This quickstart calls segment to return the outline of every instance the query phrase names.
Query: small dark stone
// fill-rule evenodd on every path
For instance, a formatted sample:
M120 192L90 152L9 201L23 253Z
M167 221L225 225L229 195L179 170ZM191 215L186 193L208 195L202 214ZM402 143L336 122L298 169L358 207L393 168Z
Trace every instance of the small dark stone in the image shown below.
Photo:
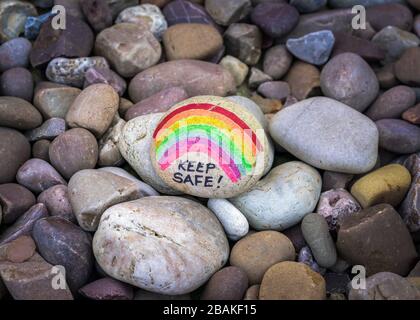
M232 266L222 269L214 274L210 279L206 286L200 300L242 300L243 297L248 287L248 279L247 274L243 270L238 267Z
M294 7L284 3L265 2L260 4L255 7L251 14L251 19L254 24L261 28L264 33L274 38L278 38L286 35L292 31L297 24L299 20L299 13Z
M39 252L46 261L54 265L60 265L64 267L66 271L66 278L71 290L75 292L87 282L93 269L94 263L92 248L92 238L89 234L85 232L79 227L67 220L60 217L49 217L36 222L33 228L32 235L37 245Z
M99 0L84 0L80 1L80 5L83 12L87 20L93 29L97 32L99 32L106 28L111 26L113 23L113 19L111 10L107 1Z
M80 19L76 18L71 15L66 15L66 29L62 30L54 30L52 26L51 19L44 23L38 37L34 43L30 56L30 60L33 67L43 66L55 58L64 56L67 57L85 57L90 55L94 44L94 34L88 25Z
M379 133L379 146L387 150L392 152L401 154L414 153L420 150L420 127L417 126L403 120L395 119L383 119L376 122Z
M8 224L12 223L33 206L36 202L35 196L29 190L19 184L11 183L0 185L0 204L2 208L3 214L3 219L4 223Z

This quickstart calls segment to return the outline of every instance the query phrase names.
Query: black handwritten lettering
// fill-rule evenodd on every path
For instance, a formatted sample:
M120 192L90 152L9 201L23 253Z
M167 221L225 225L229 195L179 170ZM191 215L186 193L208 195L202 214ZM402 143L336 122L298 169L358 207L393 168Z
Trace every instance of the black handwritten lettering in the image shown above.
M176 172L173 177L173 181L179 183L183 183L183 181L182 174L178 172Z
M213 187L213 177L209 176L206 176L205 178L204 187Z
M207 175L209 171L216 168L216 165L212 163L208 163L206 166L206 173Z
M203 173L204 172L203 167L204 169L204 164L202 162L198 162L196 171L200 173Z
M189 160L182 162L181 160L180 163L178 165L178 170L186 171L186 167L185 169L184 165L187 165L188 161Z

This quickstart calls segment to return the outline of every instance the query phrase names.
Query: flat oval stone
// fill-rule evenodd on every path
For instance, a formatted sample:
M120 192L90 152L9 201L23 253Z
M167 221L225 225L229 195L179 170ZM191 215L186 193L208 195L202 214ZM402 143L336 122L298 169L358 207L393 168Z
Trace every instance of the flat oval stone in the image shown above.
M228 238L235 241L245 236L249 231L249 224L245 216L237 209L226 199L209 199L207 205L210 210L215 214L223 226Z
M20 130L27 130L35 128L42 124L42 116L34 106L28 102L20 98L14 97L0 97L0 126L4 126L14 128Z
M165 50L167 59L171 60L188 59L205 60L213 56L223 45L223 39L217 29L210 25L202 24L176 24L176 25L169 27L165 32L163 36L163 43Z
M55 185L62 184L66 184L66 182L56 170L47 162L43 160L34 158L27 161L21 166L17 173L16 178L18 183L26 187L32 191L36 193L40 193Z
M136 117L148 114L166 112L172 107L176 104L182 101L187 99L189 97L186 91L181 87L174 87L165 89L145 99L140 101L128 109L125 115L126 122Z
M272 150L262 125L253 114L238 104L224 98L212 96L203 96L189 99L177 104L167 112L159 123L153 134L153 142L151 148L151 159L157 173L167 185L181 192L201 197L211 198L226 198L235 196L249 189L259 180L270 163Z
M236 91L236 86L232 75L225 69L218 65L202 61L190 60L178 60L159 64L140 73L134 77L129 86L129 94L132 101L136 103L149 97L165 89L173 87L183 87L189 96L206 95L225 96Z
M34 81L31 72L24 68L18 67L7 70L3 73L0 78L0 91L1 95L6 96L18 97L27 101L32 102L33 93L34 87Z
M88 57L92 50L94 39L94 34L88 25L82 20L70 15L66 15L66 29L55 30L52 26L52 17L41 27L40 33L33 45L33 46L30 56L30 60L33 67L36 67L44 65L48 63L53 59L59 57L71 57L75 58L82 57Z
M379 0L377 5L371 6L367 8L366 13L366 17L368 22L374 29L378 31L388 26L394 26L400 29L409 31L411 29L413 22L413 14L409 8L405 5L398 3L387 3L381 4ZM384 2L394 2L391 0L389 1L381 1Z
M403 120L397 119L383 119L376 122L377 127L379 132L379 146L386 150L396 153L400 153L402 154L409 153L414 153L420 150L420 128L417 126Z
M42 203L47 207L48 211L51 216L58 216L68 220L72 222L77 222L69 199L68 187L65 185L55 185L42 192L38 197L37 200L38 203Z
M46 73L47 78L51 81L58 83L76 87L81 88L83 87L86 73L91 67L109 68L108 62L105 58L101 57L97 57L84 57L71 59L65 58L57 58L50 61L47 68Z
M9 69L17 67L27 67L29 63L29 55L32 48L31 42L25 38L16 38L8 41L4 43L0 46L0 72L3 72Z
M290 87L287 82L281 81L268 81L258 86L258 87L257 91L265 97L267 98L280 100L281 101L285 101L290 94Z
M352 25L351 23L355 16L350 9L336 9L334 10L324 10L317 12L309 14L305 14L300 16L299 21L295 28L287 36L287 38L298 38L303 36L309 33L324 30L329 30L333 32L343 32L352 33L353 31Z
M283 77L289 69L292 63L293 58L291 54L289 53L284 45L279 45L271 47L267 50L264 56L263 63L263 71L274 79L277 80Z
M87 282L92 271L94 262L92 251L92 240L91 236L80 228L64 218L58 217L49 217L47 218L38 220L34 225L32 234L40 253L45 260L54 265L60 265L64 267L66 271L66 279L71 290L74 292L76 291Z
M233 266L229 266L220 270L214 274L206 285L203 292L201 296L201 300L242 300L243 297L248 286L248 278L246 273L242 269Z
M335 245L331 236L329 232L329 228L327 223L324 217L316 213L312 213L305 216L302 222L301 226L303 235L313 254L317 263L322 267L328 268L333 266L336 262L337 256Z
M156 64L160 59L162 50L160 44L150 31L140 25L129 23L120 23L104 30L97 36L95 46L95 53L106 58L117 72L124 77L133 77L138 73Z
M70 107L66 116L66 121L70 127L75 128L75 127L87 129L93 133L98 137L100 137L104 134L111 124L114 117L118 110L119 104L119 97L116 91L109 84L95 84L88 87L81 92ZM85 108L87 104L90 108Z
M249 235L234 244L230 257L230 264L244 270L247 275L250 284L260 284L265 272L273 265L279 262L286 261L293 261L295 258L295 249L291 241L286 236L279 232L273 231L261 231Z
M64 119L71 105L77 96L80 94L81 90L77 88L46 82L40 82L35 89L34 100L34 104L36 108L40 111L44 119L54 118L60 118Z
M368 117L375 121L377 120L389 118L400 118L403 112L414 105L416 101L416 95L413 89L407 86L400 85L392 88L381 94L369 108L365 113Z
M335 38L333 33L329 30L325 30L307 34L301 38L289 39L287 40L286 45L288 49L293 55L299 59L312 64L317 65L321 65L327 62L333 48L335 42Z
M121 154L124 158L136 172L142 180L160 192L167 194L180 194L165 183L158 175L153 166L150 154L150 150L153 140L153 133L163 115L162 113L157 113L137 117L127 122L123 129L122 134L117 144Z
M403 83L409 85L416 86L420 86L420 47L414 47L413 48L409 48L404 51L399 60L395 62L394 69L396 77Z
M158 293L179 295L191 292L203 284L218 270L226 263L229 255L229 246L221 226L211 211L196 202L182 198L161 196L163 197L149 197L113 206L104 213L93 241L93 247L96 260L105 272L116 279L129 283L146 290Z
M54 139L50 146L49 152L49 156L52 164L66 179L70 179L72 175L78 171L85 169L93 169L96 165L98 158L98 145L95 137L88 130L81 128L75 128L70 130L69 130Z
M363 173L372 169L377 161L378 131L375 125L370 119L353 109L337 101L324 97L317 97L304 100L282 110L273 117L270 124L270 132L273 139L283 147L298 158L314 166L322 169L347 173Z
M387 203L395 207L403 200L411 184L411 176L409 171L404 166L397 164L390 164L367 174L355 182L352 187L351 190L352 195L359 201L363 208L371 207L371 206L382 203Z
M324 279L320 274L315 272L308 266L302 263L292 262L286 261L288 262L281 262L271 267L265 274L261 284L259 295L259 300L322 300L326 299L326 284Z
M332 58L324 67L321 73L321 88L324 95L339 101L361 112L365 110L376 97L379 91L379 84L376 75L368 64L358 55L351 53L343 53Z
M79 225L86 231L95 231L99 225L99 221L104 211L110 207L116 204L138 199L143 196L139 191L135 182L109 172L90 169L77 172L70 180L68 189L70 201Z
M299 12L293 6L283 3L263 2L265 3L258 4L253 10L251 14L251 19L255 25L261 28L263 32L269 36L274 38L278 38L286 35L293 30L293 29L297 24L299 20Z
M18 131L8 128L0 127L0 137L1 135L0 144L0 183L14 182L16 174L21 165L29 159L31 155L31 148L29 143L23 134Z
M293 161L281 165L274 168L263 179L259 181L248 191L234 198L229 199L247 218L251 226L258 230L266 229L283 230L296 224L307 214L314 210L319 198L322 183L319 173L313 168L301 162Z
M403 276L407 275L416 261L417 255L411 236L405 224L399 214L388 204L381 204L365 209L354 215L347 217L344 221L338 233L337 245L338 253L344 260L353 265L362 265L366 268L366 272L368 276L384 271L393 272Z
M0 205L2 208L3 223L9 224L12 223L23 214L31 207L35 204L36 200L34 196L31 191L24 187L18 184L12 183L5 184L0 184Z
M136 6L130 7L122 11L118 16L115 23L131 23L140 24L147 27L158 40L160 40L168 26L165 18L160 9L156 5L152 4L143 4Z

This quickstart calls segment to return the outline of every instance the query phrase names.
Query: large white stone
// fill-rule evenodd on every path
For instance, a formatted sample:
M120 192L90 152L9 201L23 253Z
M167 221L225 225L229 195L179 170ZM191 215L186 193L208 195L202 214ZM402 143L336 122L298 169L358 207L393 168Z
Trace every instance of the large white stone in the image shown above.
M189 293L201 286L217 271L226 263L229 256L229 245L222 227L213 213L202 205L194 201L179 197L163 197L147 197L137 200L120 204L112 207L103 214L100 224L93 240L93 250L97 261L103 270L112 277L149 291L163 294L174 295Z
M320 174L315 169L300 161L292 161L273 168L265 178L261 180L247 192L230 200L246 217L252 227L258 230L283 230L300 222L306 214L313 212L320 196L322 181Z
M285 149L301 160L315 167L326 170L354 174L364 173L372 169L376 163L378 152L378 131L375 123L363 114L340 102L326 97L314 97L297 103L280 111L271 120L269 128L272 138Z

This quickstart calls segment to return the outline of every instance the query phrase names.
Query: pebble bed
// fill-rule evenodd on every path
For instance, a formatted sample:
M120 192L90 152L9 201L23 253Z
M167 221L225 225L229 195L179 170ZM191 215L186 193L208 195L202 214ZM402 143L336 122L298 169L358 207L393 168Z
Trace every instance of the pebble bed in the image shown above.
M0 299L33 300L367 300L420 300L420 0L36 0L28 1L4 0L0 2ZM219 155L227 151L227 145L206 139L211 147L199 142L205 130L213 130L222 138L226 128L250 135L241 142L227 133L229 146L236 149L236 163L206 162L205 156L216 149ZM181 141L174 138L183 127L188 133ZM352 13L353 5L364 5L364 12ZM185 154L177 151L186 145Z

